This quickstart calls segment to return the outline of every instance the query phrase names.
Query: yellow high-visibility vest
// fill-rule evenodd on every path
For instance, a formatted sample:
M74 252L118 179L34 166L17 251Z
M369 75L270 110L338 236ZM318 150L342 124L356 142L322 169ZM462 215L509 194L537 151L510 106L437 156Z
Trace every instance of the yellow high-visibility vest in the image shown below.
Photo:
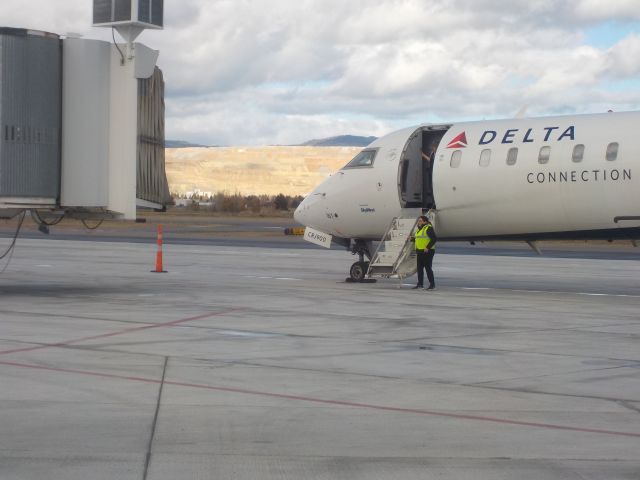
M429 247L432 241L432 240L429 234L429 229L433 228L431 224L427 224L415 233L415 250L424 250L428 248L431 249L435 249L434 246Z

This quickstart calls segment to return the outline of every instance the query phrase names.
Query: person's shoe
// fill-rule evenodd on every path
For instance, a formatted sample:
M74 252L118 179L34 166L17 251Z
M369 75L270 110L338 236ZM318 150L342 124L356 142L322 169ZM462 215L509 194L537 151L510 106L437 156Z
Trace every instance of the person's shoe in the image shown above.
M424 287L421 285L417 285L411 288L414 289L419 289Z
M425 288L425 290L435 290L435 285L430 285L429 287Z

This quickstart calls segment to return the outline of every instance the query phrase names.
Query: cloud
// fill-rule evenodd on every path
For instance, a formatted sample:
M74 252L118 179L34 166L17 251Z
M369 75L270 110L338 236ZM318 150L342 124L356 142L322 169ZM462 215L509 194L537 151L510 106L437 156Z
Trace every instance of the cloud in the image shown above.
M417 0L276 0L265 2L243 0L185 0L165 2L165 31L146 31L139 40L161 51L159 62L167 83L167 136L211 144L289 144L336 134L376 135L417 122L509 117L527 103L532 115L636 109L640 106L640 83L640 36L633 26L640 21L640 4L635 0L443 0L428 2ZM90 28L91 6L87 0L30 1L4 0L0 10L6 26L21 26L59 32L78 31L94 38L110 39L110 30ZM589 33L600 25L624 25L626 33L604 47L588 43Z
M607 62L607 69L611 76L619 78L624 78L636 76L640 73L640 46L640 35L635 34L627 37L622 40L606 52Z
M636 0L581 0L575 3L575 11L579 17L593 21L602 21L615 19L627 21L632 20L640 20L640 6Z

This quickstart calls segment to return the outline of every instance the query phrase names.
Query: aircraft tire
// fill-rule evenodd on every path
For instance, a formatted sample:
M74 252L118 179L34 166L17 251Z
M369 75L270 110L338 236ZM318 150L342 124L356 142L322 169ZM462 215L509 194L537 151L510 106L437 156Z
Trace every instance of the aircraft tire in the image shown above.
M368 270L369 262L356 262L351 265L350 271L350 278L355 282L362 282L364 279Z

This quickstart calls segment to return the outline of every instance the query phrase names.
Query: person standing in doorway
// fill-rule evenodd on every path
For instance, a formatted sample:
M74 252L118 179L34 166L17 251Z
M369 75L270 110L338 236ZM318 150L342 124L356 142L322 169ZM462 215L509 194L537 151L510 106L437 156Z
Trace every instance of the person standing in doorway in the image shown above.
M426 209L434 208L434 201L432 185L433 164L435 160L436 144L429 144L426 151L421 151L422 165L422 176L423 180L422 189L422 201L423 213Z
M424 270L426 270L429 286L424 290L431 290L435 289L435 281L432 266L435 253L435 245L437 237L433 226L427 216L419 216L417 223L417 231L412 239L415 241L415 246L417 261L417 269L418 283L413 289L424 288Z

